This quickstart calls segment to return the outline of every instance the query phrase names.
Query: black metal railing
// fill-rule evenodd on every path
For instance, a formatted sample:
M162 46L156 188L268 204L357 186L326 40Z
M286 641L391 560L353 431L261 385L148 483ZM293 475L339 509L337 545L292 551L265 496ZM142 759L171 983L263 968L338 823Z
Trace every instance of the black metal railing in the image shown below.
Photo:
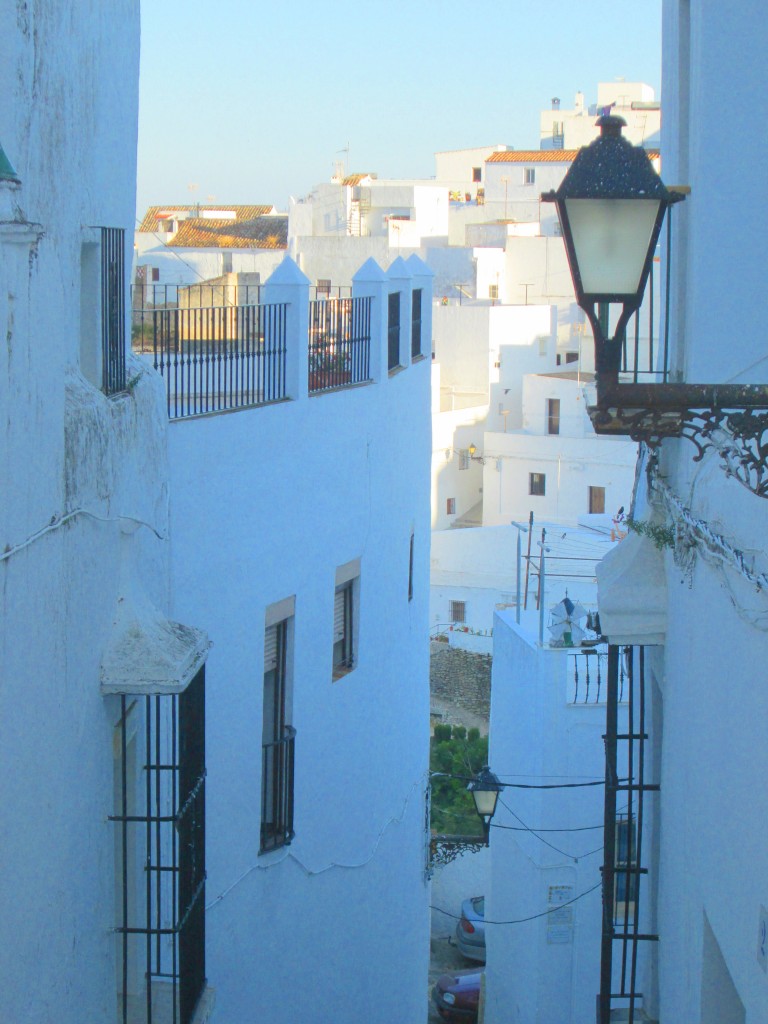
M612 645L608 649L605 747L604 860L602 868L602 927L600 989L598 1000L597 1024L611 1024L614 1009L623 1011L622 1019L631 1024L647 1018L643 1010L638 955L641 944L658 942L658 934L644 929L641 914L641 895L648 895L649 885L646 849L651 846L650 837L644 835L644 823L652 814L652 807L646 805L649 797L659 791L660 785L653 781L649 727L651 723L650 678L646 678L645 649ZM624 674L627 709L620 731L618 711L620 680ZM617 805L619 797L625 805L619 813ZM651 912L644 917L650 923L655 915Z
M151 283L140 281L133 285L131 291L132 329L135 351L141 344L141 325L155 309L198 308L225 306L258 305L261 300L261 286L257 284L231 284L223 279L213 279L208 281L187 285Z
M262 808L260 852L264 853L289 844L294 836L294 767L296 730L291 726L285 726L283 739L262 745Z
M604 704L606 700L605 682L607 670L607 647L603 646L599 649L595 648L580 649L568 655L567 662L567 701L569 705L585 705ZM623 700L623 687L624 677L622 672L619 683L620 691L619 700Z
M326 286L322 285L315 285L310 287L310 295L311 301L319 301L332 298L339 299L344 299L351 298L352 289L351 286L334 286L330 284Z
M286 303L274 304L155 309L145 313L154 367L165 379L168 415L173 418L261 405L286 397Z
M310 302L308 356L309 375L308 384L310 394L370 380L371 304L370 296L356 298L315 300Z
M125 232L123 228L101 227L101 318L102 340L102 387L107 395L118 394L126 389L125 302L124 252L125 242Z
M666 228L667 233L664 271L663 310L659 297L662 292L660 279L662 274L660 258L658 252L652 262L643 304L630 321L623 340L621 367L622 379L634 383L668 383L670 374L669 359L669 320L672 237L672 207L667 211Z

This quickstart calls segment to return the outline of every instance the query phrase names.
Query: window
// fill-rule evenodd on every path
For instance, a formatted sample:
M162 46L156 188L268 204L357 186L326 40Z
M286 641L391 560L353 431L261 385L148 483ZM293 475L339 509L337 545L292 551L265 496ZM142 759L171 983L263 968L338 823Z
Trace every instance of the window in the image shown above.
M422 353L422 289L414 289L412 293L412 320L411 343L411 354L412 358L419 357Z
M578 361L579 356L578 352L570 352L565 352L565 363L567 364L572 363Z
M598 486L589 486L589 514L604 514L605 510L605 488Z
M482 167L472 167L472 182L481 182L482 178Z
M451 497L452 498L447 498L446 505L446 515L455 515L456 506L455 503L455 498Z
M551 435L556 435L560 433L560 399L547 399L547 433Z
M353 667L353 652L352 639L353 617L353 589L351 582L336 588L335 592L334 613L333 675L335 680Z
M615 843L614 908L614 920L616 924L634 923L638 876L637 871L637 840L636 823L634 818L619 817L616 821Z
M498 300L499 296L499 288L498 284L491 284L488 288L488 295L490 299L494 300Z
M222 274L232 273L233 269L233 257L231 252L227 252L222 254Z
M153 283L159 282L160 276L160 270L156 267L151 267L151 279Z
M358 614L360 560L356 559L337 569L334 602L332 679L337 680L354 669L357 655L356 644L358 629Z
M289 724L292 714L292 666L294 598L290 598L273 606L267 611L264 641L264 670L263 693L261 817L260 854L290 844L294 835L294 759L296 730Z
M526 167L524 170L524 185L531 185L535 184L535 168L531 167Z
M126 375L125 328L125 285L124 264L125 232L123 228L107 228L101 227L101 301L102 321L101 325L102 343L103 391L109 395L125 391Z
M318 279L316 285L316 294L319 299L322 296L329 296L331 291L331 279Z
M469 450L463 449L459 451L459 470L461 471L469 469L470 461Z
M414 534L411 532L409 550L409 562L408 585L408 600L412 602L414 591L413 583L414 567Z
M81 249L80 314L80 367L83 374L94 386L99 387L109 396L125 391L126 373L126 314L124 261L125 229L103 227L87 230Z
M388 301L388 370L392 371L400 366L400 292L389 294Z
M462 601L455 601L453 600L449 602L449 621L456 623L466 623L466 602Z
M205 670L203 666L180 694L120 694L120 717L113 736L115 812L109 817L115 824L115 888L117 907L118 1019L144 1020L143 1014L134 1016L133 1008L165 1000L176 1004L179 1024L190 1024L205 987Z
M545 474L541 473L529 473L529 495L538 496L545 496Z

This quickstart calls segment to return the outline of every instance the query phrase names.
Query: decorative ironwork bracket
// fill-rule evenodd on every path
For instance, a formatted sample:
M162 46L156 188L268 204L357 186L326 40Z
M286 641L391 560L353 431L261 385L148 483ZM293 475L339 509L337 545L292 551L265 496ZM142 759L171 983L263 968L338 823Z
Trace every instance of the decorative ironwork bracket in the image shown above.
M597 404L587 409L597 434L627 435L655 450L666 437L685 437L698 449L693 461L701 461L708 450L717 451L727 475L733 477L758 497L768 498L768 385L618 384L598 387Z
M476 852L487 847L488 843L482 835L469 836L462 835L432 834L429 838L429 858L431 867L449 864L460 856L467 852Z

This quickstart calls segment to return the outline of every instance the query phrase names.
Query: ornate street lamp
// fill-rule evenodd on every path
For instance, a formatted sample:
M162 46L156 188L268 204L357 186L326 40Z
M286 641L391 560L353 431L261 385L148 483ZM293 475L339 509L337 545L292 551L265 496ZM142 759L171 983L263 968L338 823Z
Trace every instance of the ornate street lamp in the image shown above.
M668 206L684 198L682 194L668 190L655 171L645 150L632 144L621 135L624 118L607 115L598 119L601 135L589 146L581 149L558 190L542 195L542 200L556 202L578 305L585 311L594 332L598 384L618 383L623 336L629 319L640 307L662 224ZM612 338L605 338L598 311L598 304L620 304L622 309Z
M665 437L688 437L698 448L697 461L711 446L719 452L726 471L759 496L768 497L768 385L737 385L625 382L619 377L627 323L640 308L666 210L684 197L685 189L666 188L643 148L632 144L621 135L624 119L608 115L597 120L602 134L588 146L581 149L558 189L542 195L542 200L556 204L577 300L589 320L594 335L597 403L588 410L596 433L623 434L656 448ZM608 307L621 306L612 337L607 337Z
M490 824L496 809L499 793L503 787L496 775L490 770L489 766L484 766L473 781L469 783L467 788L472 794L476 811L483 823L484 833L487 845L489 841Z
M467 788L472 794L476 811L483 823L483 836L459 834L438 834L430 831L430 799L427 800L427 815L426 822L429 833L427 871L430 877L435 865L446 865L466 852L476 852L489 845L490 822L495 812L499 793L504 787L488 766L484 766L473 780L468 783ZM430 773L430 793L432 779L440 777L452 777L439 773Z

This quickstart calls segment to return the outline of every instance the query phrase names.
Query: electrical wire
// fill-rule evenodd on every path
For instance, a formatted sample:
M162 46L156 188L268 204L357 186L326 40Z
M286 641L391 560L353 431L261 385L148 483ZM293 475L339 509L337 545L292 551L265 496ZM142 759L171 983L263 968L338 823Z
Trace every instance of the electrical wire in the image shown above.
M562 789L590 787L605 785L605 780L570 783L548 784L532 784L501 782L498 783L501 788L541 790ZM477 781L474 777L454 775L449 774L447 777L468 783Z
M524 923L540 918L545 917L562 909L567 906L571 905L598 889L602 884L602 880L570 900L556 905L544 911L522 918L499 921L484 919L484 925L512 925ZM430 905L430 909L440 913L455 920L461 920L460 916L433 905Z
M47 534L60 528L77 516L84 516L100 522L118 522L122 521L131 522L149 529L160 541L169 539L157 530L152 524L131 515L119 515L110 517L102 516L84 508L77 508L66 513L60 514L54 514L48 524L33 533L24 541L12 546L8 546L0 554L0 562L7 560L13 555L23 550L34 542Z
M499 801L502 805L520 824L525 830L537 838L541 842L556 852L572 860L576 863L581 859L592 855L603 850L603 845L585 854L574 855L562 850L554 845L525 823L511 808L507 803L500 799ZM503 828L506 826L496 826Z

